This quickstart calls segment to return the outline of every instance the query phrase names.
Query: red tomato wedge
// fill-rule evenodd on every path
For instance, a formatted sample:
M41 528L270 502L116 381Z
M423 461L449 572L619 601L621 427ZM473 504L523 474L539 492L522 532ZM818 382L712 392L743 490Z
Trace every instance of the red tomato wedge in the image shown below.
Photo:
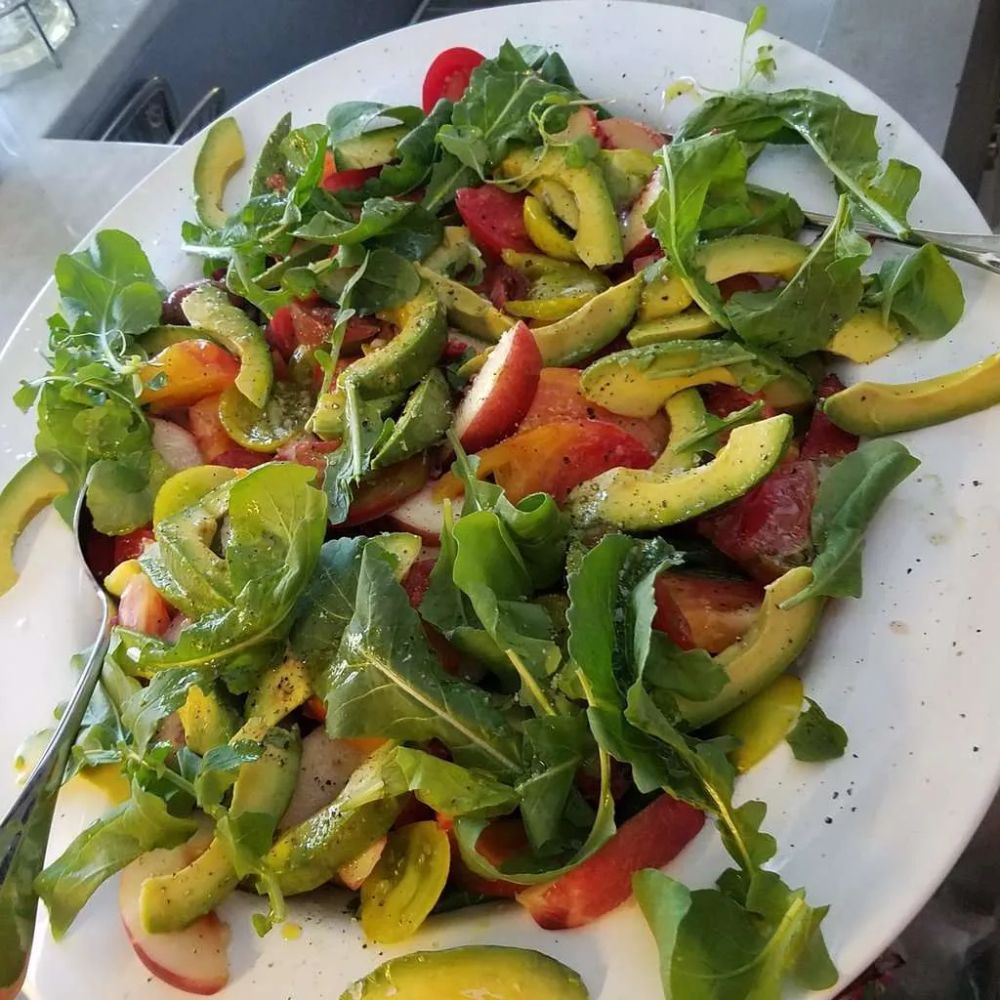
M756 617L763 599L763 589L757 582L707 577L688 573L668 572L660 575L655 584L657 611L653 626L665 632L682 648L699 648L713 654L720 652L742 637L748 630ZM678 627L676 615L680 616L684 626Z
M858 437L843 430L831 422L819 405L813 412L810 425L805 435L800 452L800 457L804 459L839 459L856 450L859 442ZM843 389L844 385L836 375L830 374L825 377L818 388L817 395L820 399L824 399Z
M276 310L265 328L265 337L269 345L275 350L287 361L291 356L296 346L295 329L290 306L282 306Z
M480 187L459 189L455 196L455 205L473 240L483 251L498 257L506 249L522 252L537 252L525 229L523 218L523 208L524 196L507 192L489 184Z
M289 442L278 449L275 455L275 460L291 462L315 468L321 473L325 473L327 456L340 447L340 439L325 441L319 440L307 435ZM321 485L321 477L314 485Z
M326 154L323 177L320 182L320 186L331 193L335 193L340 190L361 188L368 179L375 177L380 173L381 167L337 171L335 162L332 153L328 150Z
M475 452L493 444L512 432L527 412L535 395L542 366L542 356L534 336L525 323L519 322L504 333L467 389L455 415L454 430L465 450Z
M614 467L649 468L654 458L643 445L617 425L601 421L557 420L517 434L479 453L479 476L486 477L492 475L514 503L535 492L548 492L561 504L572 489L586 480ZM460 480L449 472L439 480L434 492L438 499L460 496L463 490Z
M205 462L214 463L219 455L234 448L238 447L225 430L219 415L219 407L220 395L207 396L191 406L188 411L189 424Z
M113 556L114 566L128 560L138 558L144 551L146 547L156 541L151 526L146 526L134 530L127 534L115 537L113 541Z
M425 76L422 91L422 106L425 113L429 115L437 101L443 98L455 102L462 97L467 87L473 70L484 61L485 57L477 51L463 47L454 47L442 51L432 62Z
M750 405L756 401L765 398L760 393L752 395L735 386L731 386L720 383L714 383L703 388L703 395L706 408L709 412L718 417L723 418ZM765 403L761 418L774 416L777 412Z
M344 524L350 526L365 523L387 514L409 497L418 492L426 484L429 472L423 455L419 455L376 472L359 485Z
M138 573L130 578L124 589L119 603L118 620L121 626L149 636L162 636L169 626L171 619L171 609L144 573Z
M730 504L697 520L698 531L757 580L768 584L789 569L807 562L811 549L810 521L818 484L818 473L814 461L788 459L749 493Z
M670 862L698 834L706 817L697 810L664 794L619 827L614 836L580 866L550 883L529 888L517 894L517 900L541 927L552 930L582 926L609 912L627 900L632 894L631 878L634 873L648 867L660 868Z
M667 438L668 428L666 417L660 414L648 419L622 417L586 399L580 391L580 371L568 368L543 368L540 374L534 398L518 429L524 431L560 419L597 420L615 424L632 436L654 455L661 454Z
M251 451L240 446L235 446L217 455L212 460L212 464L235 468L249 469L266 463L271 460L271 455Z

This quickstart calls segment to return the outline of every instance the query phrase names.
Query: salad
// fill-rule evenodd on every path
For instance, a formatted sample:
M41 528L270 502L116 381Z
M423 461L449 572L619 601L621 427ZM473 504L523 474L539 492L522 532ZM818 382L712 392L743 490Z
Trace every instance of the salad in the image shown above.
M227 929L215 910L236 889L260 895L252 926L262 935L295 914L288 898L322 888L348 894L365 937L378 945L406 941L437 915L502 899L548 930L581 927L635 897L659 949L664 997L777 1000L787 986L820 991L838 980L820 930L826 910L769 866L778 851L761 801L740 801L736 779L786 739L797 759L818 763L844 754L848 737L789 673L832 599L861 597L864 532L888 494L920 464L891 434L957 418L1000 401L1000 359L915 384L841 383L837 358L865 363L950 332L964 311L962 284L933 244L865 269L873 246L853 230L856 217L903 237L920 171L879 155L874 119L817 90L768 91L774 55L763 45L736 89L704 98L672 138L585 97L558 53L507 43L490 59L466 48L443 51L428 70L420 108L355 101L334 106L323 123L296 126L286 114L261 148L240 208L226 185L246 156L237 120L224 117L207 131L194 169L194 217L179 235L205 277L166 292L136 239L111 229L55 264L61 310L50 320L49 371L17 394L38 415L37 453L1 494L0 586L14 585L12 548L21 527L49 501L68 519L84 493L90 565L118 604L107 662L67 772L104 783L117 801L37 878L54 936L63 936L99 885L119 871L122 922L140 961L174 987L209 995L228 983ZM394 958L344 990L343 1000L472 996L587 998L580 975L546 955L540 951L478 946ZM749 180L752 161L787 143L807 144L832 173L840 203L826 231L809 233L794 198ZM732 861L712 888L691 890L661 870L697 836L720 838Z

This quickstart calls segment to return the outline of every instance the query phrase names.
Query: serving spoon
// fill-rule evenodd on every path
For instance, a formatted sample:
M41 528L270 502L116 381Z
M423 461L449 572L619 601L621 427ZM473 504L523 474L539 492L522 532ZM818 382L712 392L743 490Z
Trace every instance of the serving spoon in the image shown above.
M917 247L930 243L937 245L943 254L1000 275L1000 234L986 234L957 233L912 229L905 238L855 218L853 228L861 235ZM804 210L803 215L811 226L824 229L834 220L832 215Z
M97 593L101 608L100 630L56 730L13 805L0 823L0 1000L15 1000L25 977L33 939L38 899L33 884L43 866L57 798L72 746L100 676L109 639L110 605L106 592L87 563L83 540L85 491L81 490L74 512L73 524L79 558Z

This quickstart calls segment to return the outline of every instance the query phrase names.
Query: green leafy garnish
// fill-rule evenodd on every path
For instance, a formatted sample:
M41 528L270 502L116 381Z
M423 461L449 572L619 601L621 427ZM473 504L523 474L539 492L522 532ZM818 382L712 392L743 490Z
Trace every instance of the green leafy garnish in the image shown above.
M839 758L843 756L848 740L846 732L840 725L828 718L819 705L807 697L808 707L800 716L795 726L786 738L797 760L815 762Z
M846 198L842 197L833 220L828 228L812 247L808 256L788 283L779 289L756 293L738 292L726 303L725 310L731 324L741 339L754 346L771 349L784 356L795 357L822 348L841 324L856 311L862 295L861 265L870 253L870 244L852 230L849 206Z
M880 439L865 442L854 452L846 456L828 471L821 482L812 514L811 532L817 554L812 566L813 580L808 586L782 604L782 608L793 607L814 596L860 597L862 592L862 557L865 530L888 495L919 466L920 462L901 444L890 440Z

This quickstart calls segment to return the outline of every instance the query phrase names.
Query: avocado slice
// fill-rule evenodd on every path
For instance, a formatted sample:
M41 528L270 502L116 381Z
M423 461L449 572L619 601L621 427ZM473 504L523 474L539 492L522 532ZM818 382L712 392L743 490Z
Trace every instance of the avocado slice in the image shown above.
M274 726L306 701L313 693L310 677L304 663L289 655L285 660L266 671L248 698L246 708L246 717L263 720L268 726Z
M480 258L480 253L472 241L468 229L463 226L444 226L441 244L432 251L424 258L423 267L450 279L461 273Z
M226 466L206 465L199 465L180 470L165 481L156 494L153 510L153 528L158 528L160 522L172 517L201 500L207 494L221 485L237 478L237 471Z
M237 389L254 405L262 408L268 400L274 377L270 350L262 330L239 308L231 304L226 293L215 285L207 283L198 287L182 300L182 310L192 326L205 328L211 337L240 359L240 370L234 383Z
M710 316L696 307L674 315L635 324L627 333L627 339L634 348L671 340L684 340L697 339L710 334L721 332L722 328Z
M971 366L948 374L910 383L892 384L860 382L827 398L823 405L824 412L836 425L854 434L875 437L918 429L957 419L1000 403L1000 354L994 354Z
M345 386L348 382L356 386L364 398L377 398L404 391L420 380L439 359L447 339L444 307L439 300L430 282L424 281L415 297L403 307L401 314L402 329L387 345L376 350L355 362L341 374L340 380Z
M342 389L335 389L319 396L312 414L307 424L308 429L324 440L339 438L343 434L346 403L346 397ZM380 418L384 418L397 409L405 400L405 393L397 393L367 401L374 407Z
M558 182L570 193L576 206L577 220L572 246L578 258L590 267L601 267L621 262L624 256L616 208L601 168L592 161L578 167L568 166L564 150L551 147L539 156L530 151L520 150L509 155L500 165L501 174L524 187L539 179L548 179Z
M473 996L495 1000L588 1000L589 994L578 973L552 958L535 951L503 946L485 946L481 945L414 953L389 960L363 979L354 983L341 995L340 1000L437 1000L467 1000Z
M571 229L575 230L579 224L579 211L576 203L570 191L561 183L550 178L540 178L532 183L530 187L531 194L539 200L547 211L558 218L562 222Z
M422 278L429 284L446 309L448 322L471 335L496 343L505 331L515 324L516 320L499 311L487 300L465 285L447 278L424 265L417 263L415 267Z
M764 601L750 630L736 643L716 655L715 659L727 672L729 679L724 689L712 699L700 703L678 698L678 708L691 729L698 729L733 710L763 689L786 670L802 652L812 637L819 622L826 600L821 597L812 597L787 610L782 610L780 605L797 594L812 582L812 570L807 567L795 567L766 587Z
M764 234L745 234L709 241L700 247L697 254L698 263L704 268L706 281L716 283L738 274L749 273L773 274L787 280L791 279L808 255L808 248L792 240Z
M202 757L211 749L229 742L239 728L239 718L234 709L224 702L217 688L213 687L206 692L196 685L189 687L186 701L177 711L182 725L187 746Z
M453 410L451 394L447 381L438 368L432 368L414 389L391 433L383 445L373 457L371 464L373 469L384 468L411 457L440 442L451 425Z
M652 155L640 149L602 149L597 152L595 162L602 174L616 210L621 211L633 203L649 181L656 167L656 162Z
M581 377L581 391L586 398L622 415L647 418L655 415L673 394L694 386L713 383L737 385L751 392L763 391L769 404L778 408L791 408L812 401L812 386L805 376L778 358L727 340L671 340L617 352L600 359L585 370Z
M224 841L216 836L204 853L186 867L168 875L149 878L143 882L140 892L140 912L144 929L152 934L180 930L211 910L236 887L239 877ZM241 821L253 823L253 836L269 839L291 798L298 770L301 743L297 731L274 729L263 739L263 752L257 760L242 765L234 785L228 816L230 825L238 828Z
M372 843L387 832L400 812L405 798L399 797L369 802L356 808L343 809L338 799L281 836L265 857L264 862L275 874L282 892L289 895L310 891L328 882L344 864L356 857Z
M682 312L693 304L693 299L684 281L670 272L668 272L647 283L643 289L638 312L639 321L645 322L673 316Z
M664 475L693 468L698 464L698 453L693 449L681 452L677 451L677 446L699 430L704 425L706 409L699 391L695 388L688 388L672 396L666 401L665 408L669 423L669 434L666 447L650 470Z
M411 129L406 125L397 125L373 130L336 143L332 148L337 171L367 169L386 164L395 158L398 143Z
M641 276L636 276L595 296L570 315L554 323L533 329L533 334L541 352L544 366L568 366L589 356L609 344L628 324L637 309L643 283Z
M782 458L793 432L793 418L786 413L734 429L727 443L710 463L694 468L666 475L657 471L620 468L612 469L581 485L570 495L569 502L575 520L580 523L607 523L627 531L655 530L690 519L742 496L765 477Z
M222 206L224 191L229 180L244 161L245 149L242 135L236 119L230 116L216 120L209 129L199 151L195 165L193 179L195 194L195 206L198 217L205 226L215 229L221 228L227 220L227 214Z
M904 331L894 318L883 319L881 310L863 306L839 328L825 346L826 351L846 358L857 363L869 363L887 355L897 348L904 338Z
M13 559L13 551L17 540L23 530L37 514L54 500L68 492L68 486L61 476L51 470L37 455L20 468L0 492L0 594L5 593L17 582L18 574Z

